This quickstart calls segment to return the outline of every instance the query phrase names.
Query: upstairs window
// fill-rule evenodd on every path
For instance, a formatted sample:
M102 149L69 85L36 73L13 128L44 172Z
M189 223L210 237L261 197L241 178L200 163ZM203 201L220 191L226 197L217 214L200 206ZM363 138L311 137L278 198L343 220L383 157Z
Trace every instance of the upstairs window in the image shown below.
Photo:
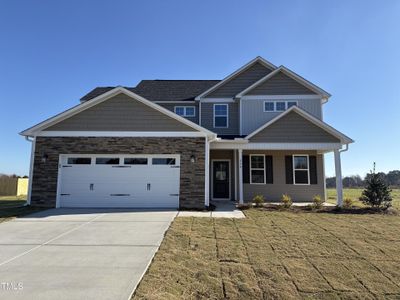
M264 112L281 112L286 110L293 106L297 106L298 105L297 101L264 101Z
M195 107L193 106L175 106L174 110L176 114L180 115L178 116L189 117L194 117L195 115Z
M214 128L227 128L228 126L228 104L214 104Z

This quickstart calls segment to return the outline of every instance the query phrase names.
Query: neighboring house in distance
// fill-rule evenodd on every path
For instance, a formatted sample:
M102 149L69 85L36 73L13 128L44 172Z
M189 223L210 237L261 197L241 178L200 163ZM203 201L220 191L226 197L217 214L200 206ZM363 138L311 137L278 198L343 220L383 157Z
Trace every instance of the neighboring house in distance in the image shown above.
M257 57L222 80L143 80L135 87L97 87L82 98L80 104L22 132L32 143L32 152L28 201L31 205L51 207L146 207L193 208L200 209L209 206L210 200L230 199L241 203L251 201L255 194L263 194L267 200L278 201L283 193L291 195L294 201L310 201L316 193L325 198L324 154L334 151L339 205L342 199L340 149L354 141L324 122L322 109L330 94L286 68L275 66L261 57Z

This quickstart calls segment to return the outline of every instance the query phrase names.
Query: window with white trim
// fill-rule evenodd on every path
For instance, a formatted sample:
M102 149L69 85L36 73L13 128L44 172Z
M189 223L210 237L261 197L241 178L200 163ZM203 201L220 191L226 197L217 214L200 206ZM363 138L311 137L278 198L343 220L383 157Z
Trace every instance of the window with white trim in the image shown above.
M295 185L308 185L310 181L309 162L309 156L307 155L293 155L293 177L294 181L293 181Z
M299 102L295 101L264 101L264 112L281 112L286 110L293 106L297 106Z
M195 115L195 107L193 106L175 106L174 109L175 113L179 115L179 116L188 117L194 117Z
M265 155L250 155L250 183L253 184L265 184Z
M214 128L227 128L228 126L228 104L214 104Z

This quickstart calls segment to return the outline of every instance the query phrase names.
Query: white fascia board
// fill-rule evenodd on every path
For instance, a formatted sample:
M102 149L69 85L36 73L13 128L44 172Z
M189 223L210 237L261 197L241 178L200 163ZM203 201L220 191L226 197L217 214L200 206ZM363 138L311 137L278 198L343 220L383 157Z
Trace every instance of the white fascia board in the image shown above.
M245 139L249 139L261 131L277 121L289 113L293 111L304 117L306 119L339 139L341 143L346 144L352 143L355 141L350 138L335 129L329 125L318 119L296 106L292 106L292 107L288 109L274 118L257 129L245 137Z
M204 97L206 96L227 82L231 79L235 77L247 69L252 65L258 62L270 69L276 69L277 67L268 61L263 58L259 56L258 56L252 60L234 72L229 75L212 87L201 94L195 98L195 100L199 100Z
M164 114L194 129L202 132L208 135L212 136L216 135L216 134L172 112L167 109L144 98L122 87L117 87L89 101L87 101L76 106L57 115L19 133L24 136L35 136L39 132L80 112L92 107L109 99L112 97L122 93Z
M235 100L231 98L208 98L204 99L201 99L200 102L205 103L231 103L235 102Z
M330 97L331 95L327 92L315 85L309 81L285 67L284 66L280 66L280 67L265 76L236 95L236 98L241 98L251 90L255 88L261 84L272 78L280 72L282 72L286 75L313 91L319 95L326 99Z
M341 150L342 144L338 143L235 143L211 143L210 145L211 149L220 149L231 150L235 149L250 150L313 150L327 152L339 149Z
M142 132L120 131L41 131L34 136L49 137L204 137L207 135L202 132L195 132L189 131L185 132L173 131L169 132L163 131L146 131Z
M165 103L166 104L174 104L178 103L183 105L187 103L194 104L192 103L196 103L196 101L152 101L152 103L161 104Z
M319 99L323 99L320 95L310 94L303 94L301 95L245 95L241 97L240 98L240 99L245 100L308 100Z

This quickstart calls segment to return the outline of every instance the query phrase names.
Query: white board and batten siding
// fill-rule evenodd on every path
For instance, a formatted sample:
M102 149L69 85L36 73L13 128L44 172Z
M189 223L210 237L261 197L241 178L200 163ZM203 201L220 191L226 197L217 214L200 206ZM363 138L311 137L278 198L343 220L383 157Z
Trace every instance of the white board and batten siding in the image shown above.
M57 194L57 207L105 208L179 208L180 168L180 155L104 155L72 154L70 155L60 155L60 161ZM100 160L104 162L108 160L108 164L100 164Z

